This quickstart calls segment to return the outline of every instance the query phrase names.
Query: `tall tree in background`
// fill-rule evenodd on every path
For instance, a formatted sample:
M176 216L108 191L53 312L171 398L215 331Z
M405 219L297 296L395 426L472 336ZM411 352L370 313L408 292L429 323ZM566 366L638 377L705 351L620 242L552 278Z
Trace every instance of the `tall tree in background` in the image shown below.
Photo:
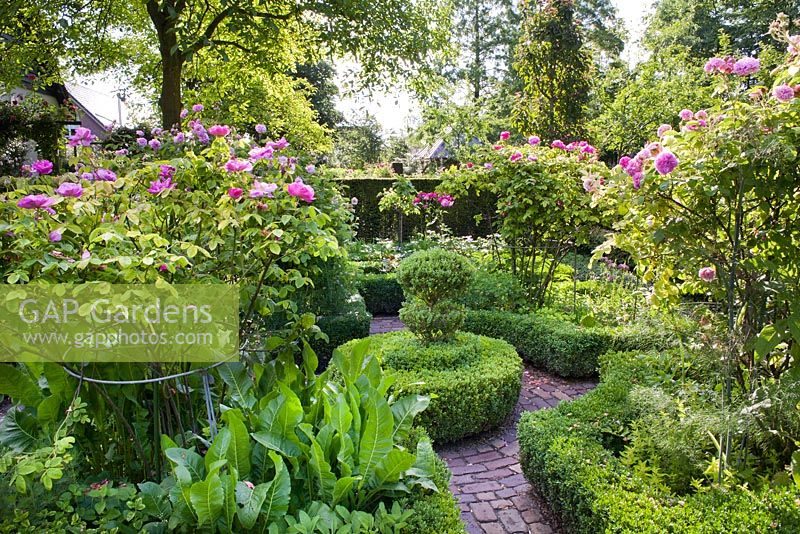
M15 84L33 59L57 55L80 73L95 72L123 65L137 69L147 67L155 84L164 127L179 122L186 63L201 60L206 53L223 55L234 50L247 54L247 64L241 67L273 73L303 62L303 57L284 57L279 52L290 47L300 52L320 50L334 54L351 54L359 60L365 77L373 81L402 73L417 72L428 66L431 53L440 47L444 37L435 30L449 21L449 12L426 0L391 0L342 2L233 0L150 0L139 2L115 2L111 0L7 0L0 8L0 32L8 38L2 42L2 52L15 68L0 69L7 78L3 82Z
M327 61L317 61L319 62L299 65L296 70L296 76L308 83L310 94L309 98L312 108L316 111L319 124L327 128L332 129L342 122L343 116L336 108L335 102L340 90L334 81L335 72L331 63Z
M519 130L525 133L535 133L547 139L576 139L585 133L586 107L591 93L592 59L584 43L580 26L576 20L574 4L571 0L545 0L540 2L525 0L520 4L523 15L522 32L516 51L514 66L523 83L523 91L514 106L514 120Z

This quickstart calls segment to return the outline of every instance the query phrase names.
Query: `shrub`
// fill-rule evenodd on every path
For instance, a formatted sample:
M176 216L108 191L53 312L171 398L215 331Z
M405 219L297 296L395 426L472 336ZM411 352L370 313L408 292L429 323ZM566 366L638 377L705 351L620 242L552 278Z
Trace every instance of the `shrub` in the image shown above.
M753 491L739 487L725 490L716 488L694 494L679 495L672 492L661 482L663 474L639 463L629 468L616 453L623 449L621 439L641 408L628 393L635 387L656 383L673 384L686 369L678 354L667 354L609 353L602 358L602 382L595 390L574 401L561 403L556 409L524 413L518 427L523 472L555 509L565 526L577 533L610 532L762 532L773 529L779 532L796 532L800 523L800 511L794 503L799 495L797 489L775 488Z
M396 274L392 273L385 274L366 274L362 275L358 278L356 283L359 291L363 298L368 311L374 315L394 315L398 314L404 299L404 294L402 288L397 280Z
M422 343L407 331L371 336L371 349L385 367L396 370L397 381L393 387L397 394L425 393L435 395L427 409L417 419L418 423L428 431L435 441L452 441L493 428L504 421L515 405L519 395L522 363L513 348L503 341L466 333L457 333L453 343ZM347 351L358 342L352 341L341 348Z
M315 340L310 344L319 358L321 366L325 366L335 348L350 340L369 336L371 317L365 306L363 299L357 296L349 301L337 315L326 315L317 318L317 326L329 337L327 342L322 339Z
M467 331L505 340L514 346L521 357L536 367L564 377L585 377L595 374L599 356L610 350L643 350L668 348L675 345L675 338L667 329L648 328L638 325L618 327L613 329L589 328L577 325L555 314L520 314L497 311L475 311L467 311L463 328Z
M509 273L502 271L493 271L481 269L476 274L466 290L458 297L458 301L469 309L478 310L494 310L513 311L525 304L526 300L525 292L515 277Z
M470 282L473 276L473 269L468 260L456 253L440 249L432 249L416 252L401 262L397 272L397 279L407 294L412 295L412 299L404 303L404 307L400 311L400 318L409 328L425 342L443 341L451 338L464 322L463 307L453 300Z

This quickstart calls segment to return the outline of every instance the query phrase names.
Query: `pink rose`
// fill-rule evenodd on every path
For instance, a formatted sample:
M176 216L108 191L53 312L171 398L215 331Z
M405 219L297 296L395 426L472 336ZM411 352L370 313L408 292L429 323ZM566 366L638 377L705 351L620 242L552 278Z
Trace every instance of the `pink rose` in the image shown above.
M704 267L699 270L698 275L702 281L710 283L716 279L716 273L715 268L711 267Z
M214 125L208 128L208 133L216 137L223 137L227 136L230 132L230 127L223 125Z
M500 140L508 140L510 137L510 132L508 131L502 131L499 136Z
M295 182L287 185L287 191L290 195L309 203L313 202L315 198L314 190L311 186L304 184L301 178L297 178Z

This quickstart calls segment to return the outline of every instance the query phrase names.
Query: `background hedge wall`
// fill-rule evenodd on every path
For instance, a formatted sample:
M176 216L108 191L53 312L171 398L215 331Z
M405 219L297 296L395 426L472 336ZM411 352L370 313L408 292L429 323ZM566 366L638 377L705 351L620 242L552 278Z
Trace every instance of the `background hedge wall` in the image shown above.
M343 186L347 196L358 198L358 203L355 208L355 213L358 218L357 238L369 241L382 238L397 238L397 214L388 212L382 212L378 209L379 193L390 187L395 180L394 178L370 178L341 178L336 180ZM495 200L487 195L478 197L471 193L468 197L457 199L452 207L446 210L444 222L458 236L470 235L475 236L485 236L492 232L487 218L495 213ZM410 179L418 191L433 191L442 183L439 178L413 177ZM404 240L423 228L422 218L418 216L404 217ZM483 214L483 221L479 224L475 224L474 215Z

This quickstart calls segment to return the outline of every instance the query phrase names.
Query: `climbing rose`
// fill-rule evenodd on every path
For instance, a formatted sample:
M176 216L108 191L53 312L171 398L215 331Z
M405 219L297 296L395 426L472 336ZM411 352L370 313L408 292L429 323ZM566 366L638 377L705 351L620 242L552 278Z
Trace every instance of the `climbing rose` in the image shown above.
M277 141L271 142L267 144L272 147L275 150L281 150L289 147L289 142L283 137Z
M699 110L694 114L694 118L698 120L704 120L708 119L708 114L706 110Z
M626 169L631 160L632 159L628 156L625 156L621 157L618 164L624 169Z
M775 99L781 102L788 102L794 98L794 90L790 85L783 84L774 88L772 93Z
M164 272L168 270L168 266L165 264L163 263L159 265L158 269L160 272Z
M143 137L140 137L136 139L137 144L141 147L143 148L144 147L147 145L147 139Z
M246 172L252 170L252 163L246 160L232 159L226 163L224 167L227 172Z
M203 111L204 107L202 104L196 104L192 106L192 110L197 113Z
M758 71L760 67L760 62L758 59L749 57L744 57L735 62L733 69L733 73L740 76L747 76L754 73Z
M90 146L94 139L94 135L92 133L90 129L83 127L78 127L73 135L69 139L67 145L68 147L73 148L79 146Z
M31 169L40 175L46 175L52 173L53 169L53 163L48 160L37 160L31 165Z
M44 194L39 194L35 195L27 195L18 201L17 206L21 208L30 209L48 208L56 203L57 199Z
M705 72L709 74L713 73L713 72L721 69L725 64L725 62L722 58L714 57L709 59L706 63L704 67Z
M694 114L691 110L687 109L684 109L680 111L679 116L682 120L687 121L691 120L694 116Z
M113 153L117 156L124 156L128 155L128 150L126 149L120 149L118 150L117 150Z
M534 146L539 144L541 141L541 139L537 136L531 136L530 138L529 136L528 142L529 144Z
M314 189L310 186L303 183L302 179L297 178L295 182L287 185L287 192L292 196L296 197L309 203L315 199L314 193Z
M184 143L186 138L184 133L182 132L178 132L173 138L174 145L175 144L180 144Z
M311 164L308 164L305 168L306 172L309 174L315 174L316 170L316 169L315 165Z
M586 192L592 192L596 190L597 186L596 182L593 178L589 177L588 177L583 180L583 187Z
M490 162L486 162L484 165L485 168L489 170L492 170L493 168L493 164Z
M265 182L254 180L252 188L249 193L250 198L260 198L265 196L269 198L273 198L273 194L278 188L277 184Z
M171 165L163 164L159 166L159 178L171 178L174 174L176 172L176 168Z
M663 137L665 133L672 130L672 126L669 124L664 124L660 125L657 131L658 138L659 137Z
M559 140L554 140L551 144L552 149L553 148L557 148L566 150L567 148L563 141Z
M511 155L509 159L512 163L518 161L523 158L523 154L521 152L517 151Z
M233 199L237 199L241 197L244 191L240 188L233 187L228 189L228 195Z
M257 124L255 127L255 131L260 134L262 134L266 133L267 129L265 125L263 124Z
M273 155L273 148L269 146L264 147L258 147L250 150L249 155L250 159L255 162L260 159L271 159Z
M188 111L187 109L182 109L180 113L180 118L183 119L187 117L189 112Z
M534 162L538 160L538 157L534 154L530 154L527 158L529 161Z
M699 270L698 274L701 280L708 282L713 282L716 278L716 270L712 267L704 267Z
M161 142L157 139L151 139L148 144L151 149L155 151L157 151L162 147Z
M502 131L499 136L499 139L502 140L508 140L510 137L510 132L506 131Z
M644 175L641 171L637 171L639 172L634 172L632 175L633 184L634 188L638 190L641 186Z
M62 233L58 230L54 230L49 233L49 241L52 242L60 242L62 239Z
M677 166L679 162L677 157L672 153L668 151L663 151L656 156L655 161L655 168L659 174L664 175L671 173Z
M79 184L68 182L64 182L54 191L61 196L68 197L73 197L77 198L81 197L83 192L83 188Z
M441 206L441 207L446 208L452 207L454 203L454 200L452 196L448 195L443 195L439 197L439 202Z
M230 132L230 127L223 125L214 125L208 128L208 133L216 137L223 137L227 136Z

